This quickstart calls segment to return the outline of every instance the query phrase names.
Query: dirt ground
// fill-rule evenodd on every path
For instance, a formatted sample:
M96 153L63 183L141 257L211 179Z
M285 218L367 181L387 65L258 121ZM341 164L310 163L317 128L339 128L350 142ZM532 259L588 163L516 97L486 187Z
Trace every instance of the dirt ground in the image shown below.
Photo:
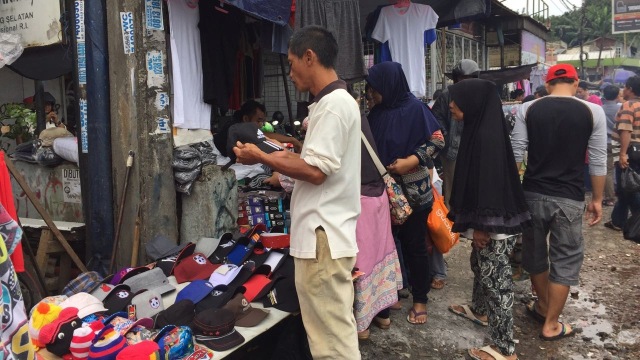
M609 219L611 207L605 207L603 221L593 227L583 226L586 253L581 275L580 286L571 288L571 293L561 319L582 331L574 337L555 342L545 342L537 338L541 327L525 314L525 305L531 297L529 280L515 282L516 298L514 305L516 349L519 359L568 359L572 360L593 359L640 359L640 245L622 238L622 233L605 228L602 223ZM465 359L468 348L490 344L487 330L449 312L446 307L453 303L466 303L470 301L473 275L469 267L470 241L463 241L445 256L448 266L448 279L444 290L431 290L428 307L429 315L428 322L422 326L411 325L406 320L407 312L411 305L411 299L402 299L403 309L399 311L392 311L392 327L384 331L372 325L370 339L361 343L362 359L440 359L444 360Z

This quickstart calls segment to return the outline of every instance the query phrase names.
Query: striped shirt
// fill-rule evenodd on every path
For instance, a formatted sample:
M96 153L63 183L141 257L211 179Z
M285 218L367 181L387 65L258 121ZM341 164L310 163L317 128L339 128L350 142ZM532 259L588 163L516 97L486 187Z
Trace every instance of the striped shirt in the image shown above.
M631 143L640 143L640 99L633 99L623 103L616 116L616 130L621 131L631 131Z

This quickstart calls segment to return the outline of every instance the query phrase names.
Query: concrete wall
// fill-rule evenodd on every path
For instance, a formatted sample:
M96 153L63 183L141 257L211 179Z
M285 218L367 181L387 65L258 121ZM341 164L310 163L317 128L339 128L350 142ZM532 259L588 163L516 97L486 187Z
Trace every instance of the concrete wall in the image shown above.
M84 222L80 192L80 182L78 168L75 164L66 162L59 166L52 168L15 160L14 165L23 176L46 210L55 221ZM41 217L16 180L11 175L11 184L17 211L19 217L41 219Z

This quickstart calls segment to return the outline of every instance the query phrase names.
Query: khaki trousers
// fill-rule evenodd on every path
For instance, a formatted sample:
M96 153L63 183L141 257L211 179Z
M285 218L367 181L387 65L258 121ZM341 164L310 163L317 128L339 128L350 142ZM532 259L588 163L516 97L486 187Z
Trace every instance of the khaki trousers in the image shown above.
M316 259L304 259L294 258L295 266L295 280L300 306L303 323L306 331L312 356L315 360L326 359L334 359L357 360L361 359L356 328L356 323L353 312L354 292L351 271L355 263L355 257L332 259L326 233L319 227L316 231Z

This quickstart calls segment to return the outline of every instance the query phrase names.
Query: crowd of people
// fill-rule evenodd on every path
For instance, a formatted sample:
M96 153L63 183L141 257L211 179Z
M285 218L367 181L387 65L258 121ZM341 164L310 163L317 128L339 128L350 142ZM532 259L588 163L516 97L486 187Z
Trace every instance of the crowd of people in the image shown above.
M434 162L441 164L444 196L454 230L473 242L469 263L474 275L470 304L452 304L448 310L478 325L487 326L492 344L468 350L473 359L516 359L513 325L514 292L510 257L518 238L522 238L522 266L529 274L537 299L526 306L527 314L540 324L540 339L551 342L575 335L577 330L560 319L571 286L577 285L584 256L582 229L584 212L589 226L601 222L603 206L615 204L612 218L604 226L620 231L630 212L640 211L640 196L621 192L619 178L621 170L629 167L640 172L640 147L633 146L640 141L640 77L631 77L622 91L613 85L602 86L603 99L589 93L573 66L562 64L550 67L544 87L536 89L533 98L521 100L513 129L506 123L497 85L479 78L480 68L473 60L463 59L452 70L454 84L443 90L429 106L411 95L401 64L385 61L370 68L366 83L366 116L334 70L338 48L334 36L324 28L311 26L297 30L291 38L289 52L290 77L298 91L309 91L314 97L309 109L307 134L299 153L277 151L266 155L256 145L238 142L233 150L240 164L261 163L293 179L291 253L295 257L297 293L300 299L301 315L314 359L359 359L358 340L368 339L371 324L384 329L391 327L390 310L403 308L398 300L401 289L410 289L411 307L406 310L406 321L418 327L428 321L427 299L430 290L443 288L447 274L442 254L429 248L427 221L433 202ZM392 225L385 183L376 165L378 161L401 187L413 211L402 225ZM365 274L352 283L353 267ZM587 183L592 194L585 197ZM522 180L519 169L526 166Z

